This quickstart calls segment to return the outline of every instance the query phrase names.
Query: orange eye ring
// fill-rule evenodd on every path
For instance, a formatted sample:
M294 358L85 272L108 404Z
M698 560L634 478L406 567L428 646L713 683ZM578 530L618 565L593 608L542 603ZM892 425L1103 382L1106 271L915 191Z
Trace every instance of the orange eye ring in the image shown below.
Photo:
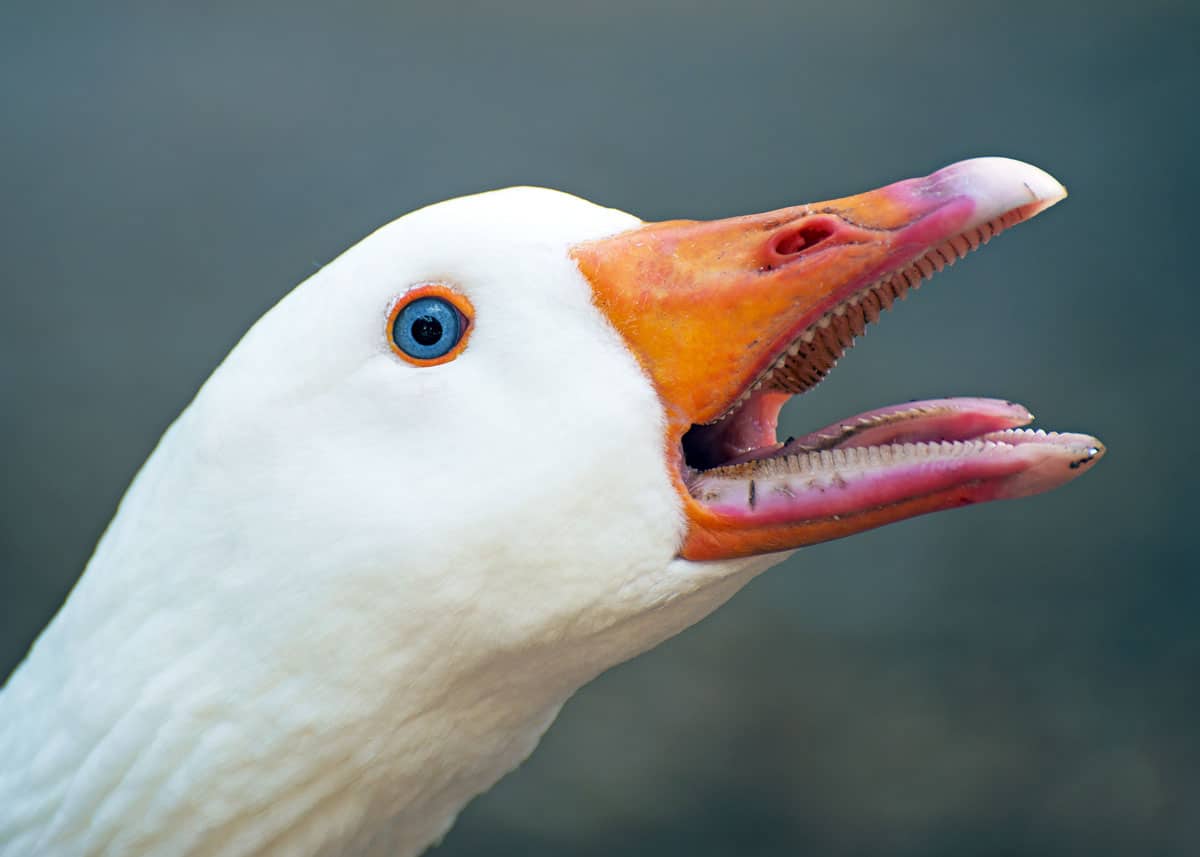
M465 349L474 325L474 308L467 298L444 284L431 283L416 287L398 298L388 313L386 332L391 350L405 361L415 366L424 367L441 365L457 358Z

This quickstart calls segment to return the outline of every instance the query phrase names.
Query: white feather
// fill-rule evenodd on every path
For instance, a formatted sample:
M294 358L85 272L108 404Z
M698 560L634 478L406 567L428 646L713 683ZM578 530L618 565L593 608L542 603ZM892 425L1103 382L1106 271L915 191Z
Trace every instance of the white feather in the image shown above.
M705 565L675 559L684 521L663 453L663 413L649 381L593 303L590 287L566 253L571 244L635 227L637 218L552 191L519 187L441 203L408 215L376 232L292 292L251 329L168 432L135 480L77 587L0 694L0 855L220 855L415 854L443 835L463 805L525 759L571 693L603 670L656 644L707 614L779 556ZM387 342L387 311L408 289L432 281L448 283L468 296L477 311L469 348L451 364L419 370L394 356Z

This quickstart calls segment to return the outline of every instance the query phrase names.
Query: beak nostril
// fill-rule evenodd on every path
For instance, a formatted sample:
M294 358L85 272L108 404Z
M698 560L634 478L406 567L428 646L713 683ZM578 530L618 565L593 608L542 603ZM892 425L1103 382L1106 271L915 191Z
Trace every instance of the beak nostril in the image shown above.
M835 233L832 224L824 221L807 222L799 227L781 232L772 243L773 253L778 256L794 256L809 249L831 237Z

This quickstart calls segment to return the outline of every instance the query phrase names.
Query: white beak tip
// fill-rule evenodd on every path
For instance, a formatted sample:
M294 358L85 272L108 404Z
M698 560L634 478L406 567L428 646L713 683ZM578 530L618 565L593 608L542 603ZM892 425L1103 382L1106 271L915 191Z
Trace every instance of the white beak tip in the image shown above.
M1060 201L1067 196L1067 190L1056 178L1040 168L1015 159L1000 157L981 157L955 163L932 175L948 190L974 198L984 217L994 216L1016 209L1026 209L1026 216L1031 216Z

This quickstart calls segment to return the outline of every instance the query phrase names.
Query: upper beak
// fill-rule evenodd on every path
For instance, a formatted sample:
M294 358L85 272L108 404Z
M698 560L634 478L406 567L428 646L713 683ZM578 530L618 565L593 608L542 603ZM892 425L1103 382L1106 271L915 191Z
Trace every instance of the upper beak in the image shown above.
M784 398L815 383L832 362L820 363L807 380L793 378L790 361L800 347L818 349L812 332L869 290L887 282L893 296L1011 225L1035 215L1067 195L1052 176L1027 164L1003 158L983 158L957 163L932 174L850 197L711 222L673 221L651 224L572 248L572 254L593 288L595 302L622 336L655 387L667 417L665 449L690 525L681 553L688 558L721 558L788 549L961 503L1042 491L1069 478L1066 455L1080 456L1076 445L1023 442L1001 461L940 468L934 481L925 467L862 466L852 474L834 473L828 484L773 484L780 497L762 503L763 482L748 477L748 496L731 506L728 474L701 486L690 476L715 474L685 466L682 439L694 427L724 420L710 431L750 448L774 445L775 420ZM1022 421L989 413L968 413L978 400L957 400L959 425L972 420L979 440ZM909 437L936 441L932 419L911 417ZM1099 442L1089 438L1088 462L1103 452Z
M906 180L855 196L715 221L673 221L653 223L612 237L576 246L574 256L593 286L596 302L627 342L656 387L671 423L682 430L718 419L800 333L826 311L886 273L904 267L940 243L1006 216L1015 222L1032 216L1066 196L1066 189L1051 176L1029 164L1002 158L981 158L955 164L923 178Z

